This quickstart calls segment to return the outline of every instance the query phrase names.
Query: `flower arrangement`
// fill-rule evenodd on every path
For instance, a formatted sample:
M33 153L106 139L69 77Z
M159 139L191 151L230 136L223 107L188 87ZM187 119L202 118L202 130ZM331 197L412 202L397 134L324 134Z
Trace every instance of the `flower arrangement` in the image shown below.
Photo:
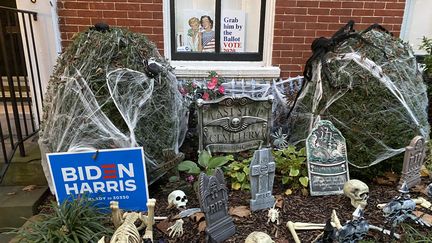
M179 88L180 93L186 98L191 99L193 102L200 98L206 101L211 100L217 99L225 94L225 89L222 85L223 81L215 71L210 71L208 77L209 81L203 84L203 83L192 81L187 82L187 83Z

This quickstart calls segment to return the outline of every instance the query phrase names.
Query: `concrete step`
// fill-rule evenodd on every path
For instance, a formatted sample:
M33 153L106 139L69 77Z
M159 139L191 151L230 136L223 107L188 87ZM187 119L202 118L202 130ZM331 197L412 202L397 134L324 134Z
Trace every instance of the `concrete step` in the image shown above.
M22 218L29 218L36 214L38 207L47 195L48 191L48 186L38 186L34 189L30 191L23 191L24 186L0 186L0 232L4 232L6 227L19 227L23 225L26 220Z

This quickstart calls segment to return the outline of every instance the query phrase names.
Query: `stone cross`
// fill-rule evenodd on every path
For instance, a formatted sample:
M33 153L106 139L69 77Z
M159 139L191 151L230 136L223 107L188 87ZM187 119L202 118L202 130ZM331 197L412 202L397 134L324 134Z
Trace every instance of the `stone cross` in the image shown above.
M250 207L252 211L269 208L273 206L275 199L272 193L274 179L275 173L275 163L271 153L271 149L265 148L267 149L256 150L250 165L250 174L249 174L251 185L251 190L252 198L250 201Z
M235 233L235 227L232 219L228 212L228 190L224 179L224 175L221 169L217 168L215 171L213 176L208 176L204 173L201 173L199 177L199 194L198 196L201 209L204 212L207 225L206 231L208 239L208 242L221 242L227 239Z
M321 120L316 125L307 138L306 143L308 172L310 184L310 192L312 196L342 194L344 183L349 180L348 164L345 139L337 128L329 121L325 120Z
M405 181L408 187L409 188L413 187L421 181L420 175L420 171L425 159L425 139L421 136L416 136L410 143L406 148L404 157L402 175L400 181L400 185Z

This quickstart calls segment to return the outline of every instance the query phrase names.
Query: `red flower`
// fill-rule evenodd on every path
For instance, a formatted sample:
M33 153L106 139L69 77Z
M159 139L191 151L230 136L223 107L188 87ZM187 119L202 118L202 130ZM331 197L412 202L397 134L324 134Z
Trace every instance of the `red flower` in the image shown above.
M225 90L223 86L221 86L223 85L219 86L218 91L220 94L224 94L225 92Z
M205 92L204 93L202 96L203 100L207 100L205 101L209 100L209 93Z
M216 82L210 81L212 82L207 83L207 88L211 90L215 89L215 88L217 84L217 80Z
M211 77L211 81L209 82L217 84L218 82L218 78L216 77Z

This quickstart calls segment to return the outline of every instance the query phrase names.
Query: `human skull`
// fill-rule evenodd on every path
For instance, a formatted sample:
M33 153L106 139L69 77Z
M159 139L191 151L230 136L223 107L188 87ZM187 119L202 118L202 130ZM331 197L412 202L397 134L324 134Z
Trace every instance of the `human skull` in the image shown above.
M263 232L253 231L255 232L250 233L247 238L246 237L245 243L274 243L270 236Z
M239 127L240 123L241 122L239 118L233 118L231 122L232 127L236 127L235 128Z
M178 209L183 208L181 209L185 209L188 201L186 194L183 191L179 190L175 190L168 195L168 208L174 207L174 206Z
M367 185L363 182L359 180L354 179L347 181L344 185L343 190L345 195L351 199L351 204L356 208L360 205L364 208L367 204L367 200L369 196L369 189Z

